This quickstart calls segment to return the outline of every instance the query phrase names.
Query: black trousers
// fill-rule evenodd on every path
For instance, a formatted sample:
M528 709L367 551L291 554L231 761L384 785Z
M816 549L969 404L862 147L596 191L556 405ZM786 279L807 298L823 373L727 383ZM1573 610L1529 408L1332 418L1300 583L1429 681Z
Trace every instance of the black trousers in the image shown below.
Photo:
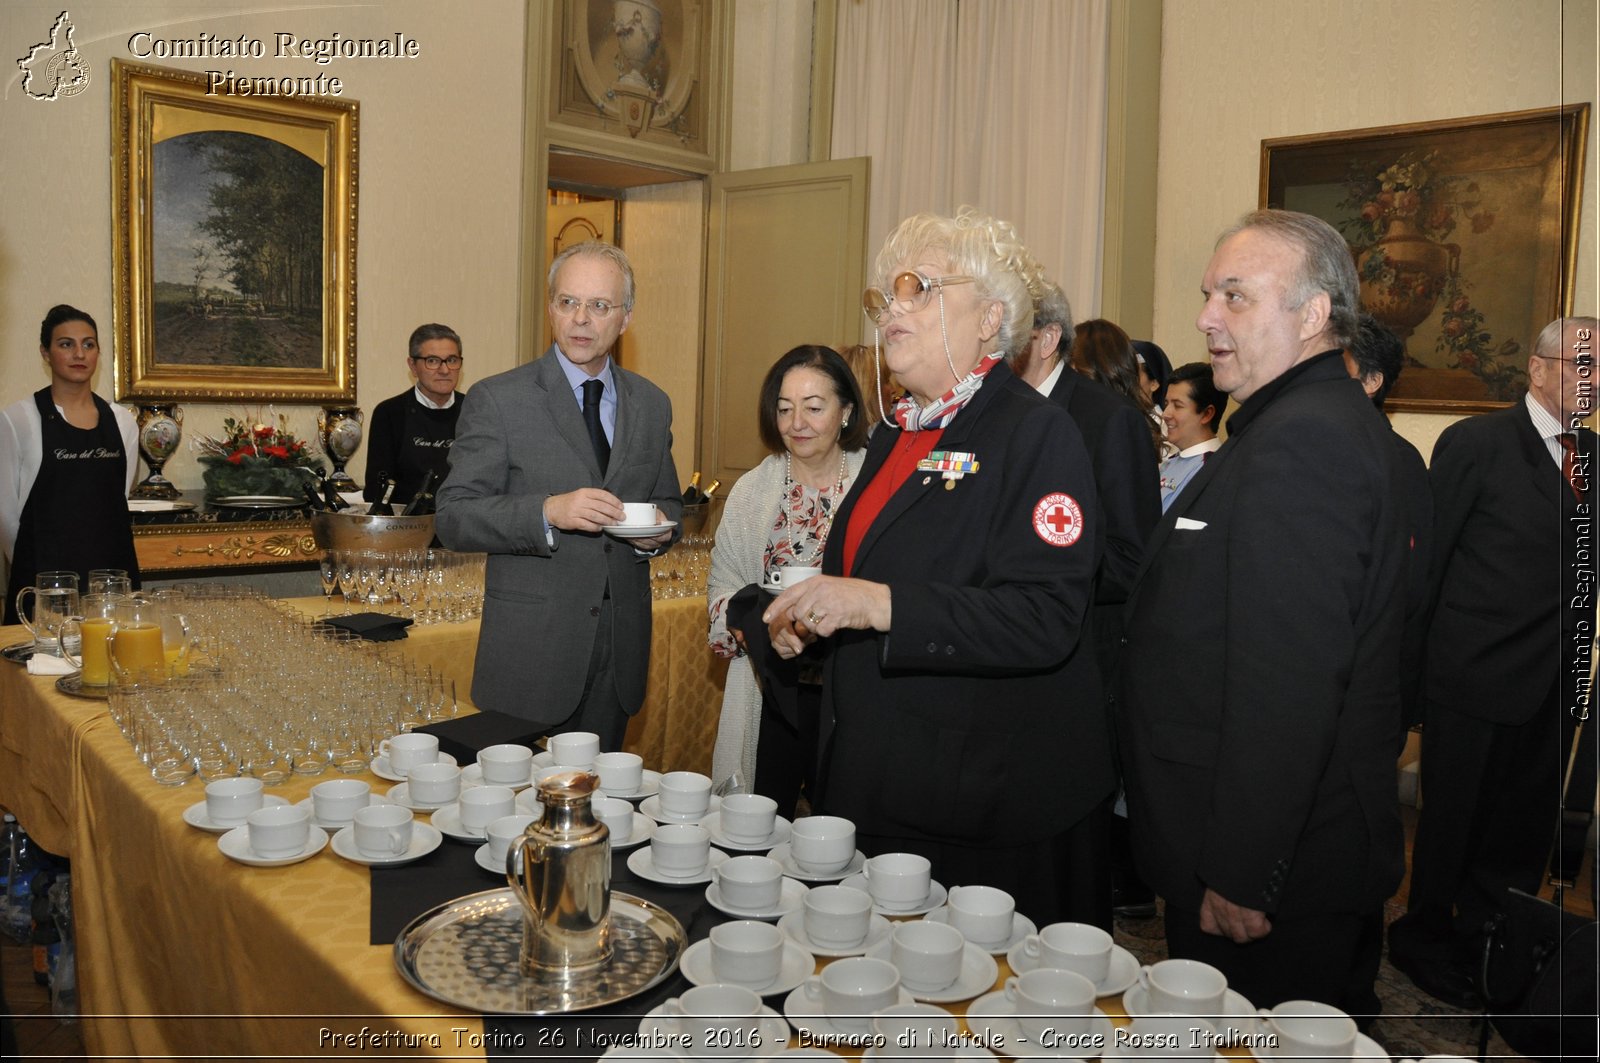
M629 717L621 704L615 681L613 643L614 605L609 597L602 602L599 622L586 674L586 685L578 706L566 720L550 727L547 733L554 734L576 731L588 731L599 735L599 750L607 752L622 750Z

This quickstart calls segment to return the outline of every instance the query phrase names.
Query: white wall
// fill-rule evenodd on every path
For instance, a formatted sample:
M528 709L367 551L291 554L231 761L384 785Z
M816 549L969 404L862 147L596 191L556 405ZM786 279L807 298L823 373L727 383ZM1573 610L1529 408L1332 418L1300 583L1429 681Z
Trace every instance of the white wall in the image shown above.
M223 0L213 2L80 0L70 6L76 46L89 63L92 83L78 96L47 103L25 97L13 60L46 36L63 5L55 0L7 0L0 8L0 145L0 405L16 402L49 382L37 353L39 320L53 303L70 302L96 316L108 355L113 342L111 138L111 58L185 69L234 69L246 77L328 73L344 81L343 97L360 101L358 257L358 403L365 409L411 385L404 359L406 338L415 325L432 320L450 324L464 337L467 383L516 364L519 209L525 7L520 0L385 0L383 4L279 0L270 6ZM280 31L305 36L381 37L400 31L420 42L416 60L341 59L320 67L303 60L271 58L272 35ZM128 37L141 30L162 38L247 35L267 41L267 59L140 59L129 53ZM186 432L220 433L221 419L240 407L186 403ZM199 468L186 450L166 471L180 487L199 488ZM284 408L297 430L314 433L315 407ZM109 358L103 358L96 391L110 399L115 384ZM360 454L352 465L359 478L365 460Z
M1260 140L1276 137L1495 113L1595 99L1596 7L1594 0L1299 0L1165 0L1162 51L1155 308L1155 336L1177 364L1207 358L1202 338L1192 325L1199 308L1198 284L1218 232L1258 203ZM1596 308L1596 134L1591 128L1585 174L1574 311L1592 314ZM1451 417L1401 413L1394 423L1426 456Z

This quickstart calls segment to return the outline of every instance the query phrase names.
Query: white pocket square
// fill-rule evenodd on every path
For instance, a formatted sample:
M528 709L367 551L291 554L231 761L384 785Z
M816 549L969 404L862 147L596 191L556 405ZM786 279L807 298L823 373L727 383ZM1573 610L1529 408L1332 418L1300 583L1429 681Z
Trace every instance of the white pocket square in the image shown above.
M1202 521L1198 521L1185 517L1178 517L1175 523L1175 530L1201 530L1207 527L1207 523Z

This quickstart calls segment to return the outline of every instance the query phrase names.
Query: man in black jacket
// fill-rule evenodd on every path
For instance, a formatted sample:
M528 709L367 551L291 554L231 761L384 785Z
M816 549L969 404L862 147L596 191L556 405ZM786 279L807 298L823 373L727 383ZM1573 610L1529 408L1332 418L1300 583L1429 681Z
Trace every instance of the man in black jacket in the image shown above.
M391 503L397 506L410 502L431 470L442 478L447 472L463 396L457 391L463 363L461 340L454 330L443 324L424 324L413 331L408 342L407 364L417 381L414 388L377 404L368 427L364 496L369 503L382 500L386 477L397 481Z

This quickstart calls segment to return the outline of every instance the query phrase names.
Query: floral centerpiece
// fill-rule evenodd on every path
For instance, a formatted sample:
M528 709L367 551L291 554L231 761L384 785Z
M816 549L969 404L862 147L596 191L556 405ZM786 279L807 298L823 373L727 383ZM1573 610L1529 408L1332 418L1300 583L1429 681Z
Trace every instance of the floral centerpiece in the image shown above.
M303 497L305 485L324 472L321 459L288 429L286 417L269 412L266 420L226 418L223 423L224 435L219 438L199 435L192 444L205 470L203 476L207 500L247 495Z

